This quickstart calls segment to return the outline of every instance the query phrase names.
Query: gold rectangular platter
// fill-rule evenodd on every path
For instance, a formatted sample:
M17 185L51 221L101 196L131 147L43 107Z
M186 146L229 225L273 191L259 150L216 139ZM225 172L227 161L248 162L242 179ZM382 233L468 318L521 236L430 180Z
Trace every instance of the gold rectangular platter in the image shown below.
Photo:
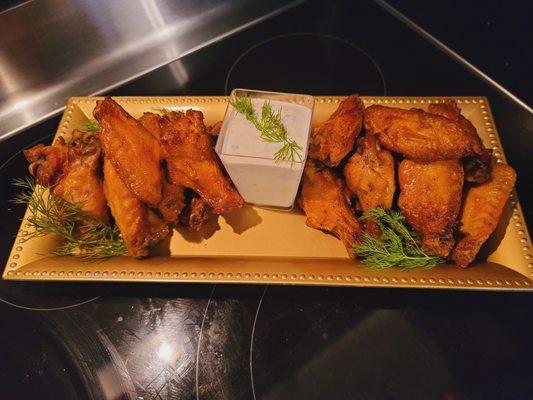
M183 230L175 231L158 255L142 260L125 257L118 257L102 261L86 261L73 257L46 257L57 241L53 237L35 238L23 244L18 234L2 276L8 280L75 281L131 281L310 285L400 287L499 290L533 290L533 262L531 255L531 241L516 194L513 192L497 229L481 250L483 260L464 270L454 265L441 265L434 268L404 271L394 268L375 271L368 270L360 262L349 259L342 243L330 235L307 227L301 211L285 212L247 205L242 209L212 221L199 233L191 233ZM163 108L181 110L192 108L203 111L207 126L223 119L227 103L227 97L115 97L117 101L136 118L145 112ZM475 125L486 146L493 149L497 162L506 162L487 99L483 97L455 97L464 114ZM74 128L91 118L97 97L76 97L69 100L56 134L68 136ZM442 97L363 97L364 105L379 104L404 108L415 107L425 109L429 103L440 101ZM335 96L318 96L312 125L320 124L334 111L343 97ZM23 222L19 230L27 229Z

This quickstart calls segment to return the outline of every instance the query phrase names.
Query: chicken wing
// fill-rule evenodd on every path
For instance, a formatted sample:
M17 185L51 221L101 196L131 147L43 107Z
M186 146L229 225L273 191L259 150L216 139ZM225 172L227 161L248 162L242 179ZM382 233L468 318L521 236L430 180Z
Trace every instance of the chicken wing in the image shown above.
M105 155L109 160L128 189L139 199L150 206L156 206L162 200L162 179L160 146L157 140L135 119L128 114L123 108L109 97L102 101L98 101L93 113L100 125L99 135Z
M362 129L363 115L363 103L357 95L352 95L342 101L337 109L324 124L314 130L310 138L309 153L310 158L316 159L329 166L337 166L342 160L353 148L357 137Z
M177 224L179 220L179 216L185 205L184 187L180 185L170 183L168 179L168 173L165 166L163 172L162 200L157 206L157 208L167 223ZM159 142L161 135L160 121L161 117L160 115L153 113L144 113L139 119L139 121L147 131L149 131Z
M203 225L206 220L210 218L213 214L211 207L207 204L205 200L195 195L190 201L188 205L180 217L182 224L187 227L192 231L199 231Z
M233 185L230 179L224 174L213 149L203 121L203 113L193 110L189 110L185 113L172 112L163 116L160 121L162 133L161 141L171 182L192 189L203 198L216 214L224 213L243 205L243 199Z
M398 172L399 182L401 191L398 202L399 207L409 223L418 234L427 253L436 256L447 257L454 244L454 229L460 209L464 174L462 166L459 160L450 160L427 163L421 163L405 159L400 164Z
M45 187L49 187L55 185L67 167L68 161L68 147L63 137L58 137L54 144L50 146L39 144L29 149L24 150L23 153L26 159L30 163L29 168L30 173L35 179L37 184Z
M399 153L410 159L425 162L454 159L475 155L474 150L479 143L465 129L460 123L442 116L429 113L417 109L407 110L376 105L372 105L365 110L365 126L367 133L374 133L378 135L380 143L388 150Z
M358 240L361 229L358 221L350 208L346 194L343 181L339 178L327 167L320 168L316 162L312 160L308 160L304 170L300 192L298 198L298 203L305 213L307 217L306 223L309 227L330 232L339 238L349 250Z
M376 136L368 133L364 138L359 139L356 152L349 159L344 168L344 174L347 186L353 194L355 194L359 202L359 206L363 212L377 207L381 207L387 209L391 208L396 185L395 184L395 166L394 159L390 152L380 147ZM365 230L371 235L377 237L380 233L378 226L372 220L368 220L365 225Z
M458 241L450 256L454 262L463 267L467 267L475 258L481 246L487 239L497 226L505 204L513 188L516 178L516 174L512 167L505 164L497 163L492 167L492 178L488 181L482 184L467 189L464 199L460 220L461 224L459 231L462 236Z
M443 116L458 123L461 127L472 139L474 155L466 158L464 161L465 179L467 182L482 183L486 181L490 178L491 162L491 151L485 148L478 134L476 129L470 121L461 114L461 110L454 100L445 100L440 103L433 103L429 105L428 112L434 114Z
M104 158L104 189L107 200L113 216L123 238L129 253L133 257L139 258L147 256L149 247L161 240L169 234L168 228L164 222L156 215L128 189L108 158Z
M63 198L68 202L79 205L83 211L102 222L107 223L109 218L99 170L101 153L101 147L97 136L84 133L76 130L72 134L72 139L68 143L60 136L54 145L50 146L38 145L23 152L30 163L29 171L35 177L38 184L47 187L52 187L52 193Z

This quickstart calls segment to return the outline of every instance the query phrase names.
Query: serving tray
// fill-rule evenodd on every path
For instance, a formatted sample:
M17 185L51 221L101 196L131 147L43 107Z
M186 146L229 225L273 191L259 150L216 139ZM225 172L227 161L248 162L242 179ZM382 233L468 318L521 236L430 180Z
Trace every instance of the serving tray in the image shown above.
M513 190L497 229L482 248L478 261L466 270L454 265L440 265L434 268L405 271L394 268L372 271L358 261L349 258L342 243L332 236L306 226L304 214L297 209L287 212L247 205L242 209L210 221L200 233L192 233L180 228L174 231L172 236L157 248L153 257L141 260L124 257L117 257L102 261L88 261L73 257L50 257L46 255L57 244L57 238L50 236L23 241L19 235L27 227L23 220L2 277L8 280L82 281L134 281L322 285L341 286L369 286L502 290L533 290L533 266L531 241L517 197ZM177 110L193 108L204 112L206 126L223 119L228 97L114 97L134 117L163 108ZM491 149L498 162L505 162L505 157L494 123L487 99L483 97L454 97L463 113L476 127L485 145ZM69 100L56 135L68 137L74 129L92 117L92 111L99 97L74 97ZM441 101L444 97L363 97L364 105L379 104L398 107L426 109L429 103ZM344 97L336 96L317 96L312 125L319 124L328 118Z

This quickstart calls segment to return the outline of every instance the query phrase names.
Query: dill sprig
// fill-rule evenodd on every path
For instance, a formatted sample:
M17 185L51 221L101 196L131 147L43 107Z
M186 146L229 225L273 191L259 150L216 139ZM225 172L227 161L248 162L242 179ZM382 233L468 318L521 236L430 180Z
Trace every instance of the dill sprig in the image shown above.
M260 138L266 142L275 143L282 143L283 145L274 155L274 159L294 162L297 160L302 161L302 148L293 140L289 138L286 128L282 121L281 110L274 111L269 101L265 101L262 105L260 119L256 114L250 97L246 96L233 96L230 100L230 102L237 112L243 115L245 119L252 123L260 133Z
M353 250L357 255L363 259L363 263L369 268L374 270L392 267L395 266L407 270L419 267L430 268L445 261L443 258L428 255L417 241L415 233L410 231L405 225L405 218L400 212L393 210L385 210L381 208L375 208L364 213L361 219L373 219L379 227L381 231L381 236L380 241L366 233L363 234L363 239L361 243L354 246Z
M90 119L79 125L78 129L83 132L90 132L95 133L99 131L99 125L98 121L94 119Z
M162 114L163 115L165 115L172 111L173 110L171 110L167 108L160 108L154 107L151 109Z
M45 187L36 184L34 180L29 177L25 179L17 179L12 183L23 190L12 200L13 203L27 205L30 215L25 219L30 229L22 231L21 239L25 241L50 234L56 234L62 237L62 243L51 253L58 256L73 255L89 259L102 259L126 254L126 248L118 228L109 226L97 220L83 211L80 205L71 203L59 196L50 194Z

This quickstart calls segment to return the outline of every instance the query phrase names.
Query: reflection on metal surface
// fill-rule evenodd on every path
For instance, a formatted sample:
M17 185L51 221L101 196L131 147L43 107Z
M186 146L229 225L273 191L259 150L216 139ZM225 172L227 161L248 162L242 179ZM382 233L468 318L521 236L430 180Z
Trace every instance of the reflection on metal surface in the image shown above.
M189 53L295 5L302 0L289 2L278 0L256 2L249 0L198 1L142 0L70 0L59 3L52 0L42 0L37 2L29 2L0 14L0 141L29 126L62 110L68 98L75 95L90 95L100 93L157 68ZM187 82L188 72L177 63L173 70L179 82Z

